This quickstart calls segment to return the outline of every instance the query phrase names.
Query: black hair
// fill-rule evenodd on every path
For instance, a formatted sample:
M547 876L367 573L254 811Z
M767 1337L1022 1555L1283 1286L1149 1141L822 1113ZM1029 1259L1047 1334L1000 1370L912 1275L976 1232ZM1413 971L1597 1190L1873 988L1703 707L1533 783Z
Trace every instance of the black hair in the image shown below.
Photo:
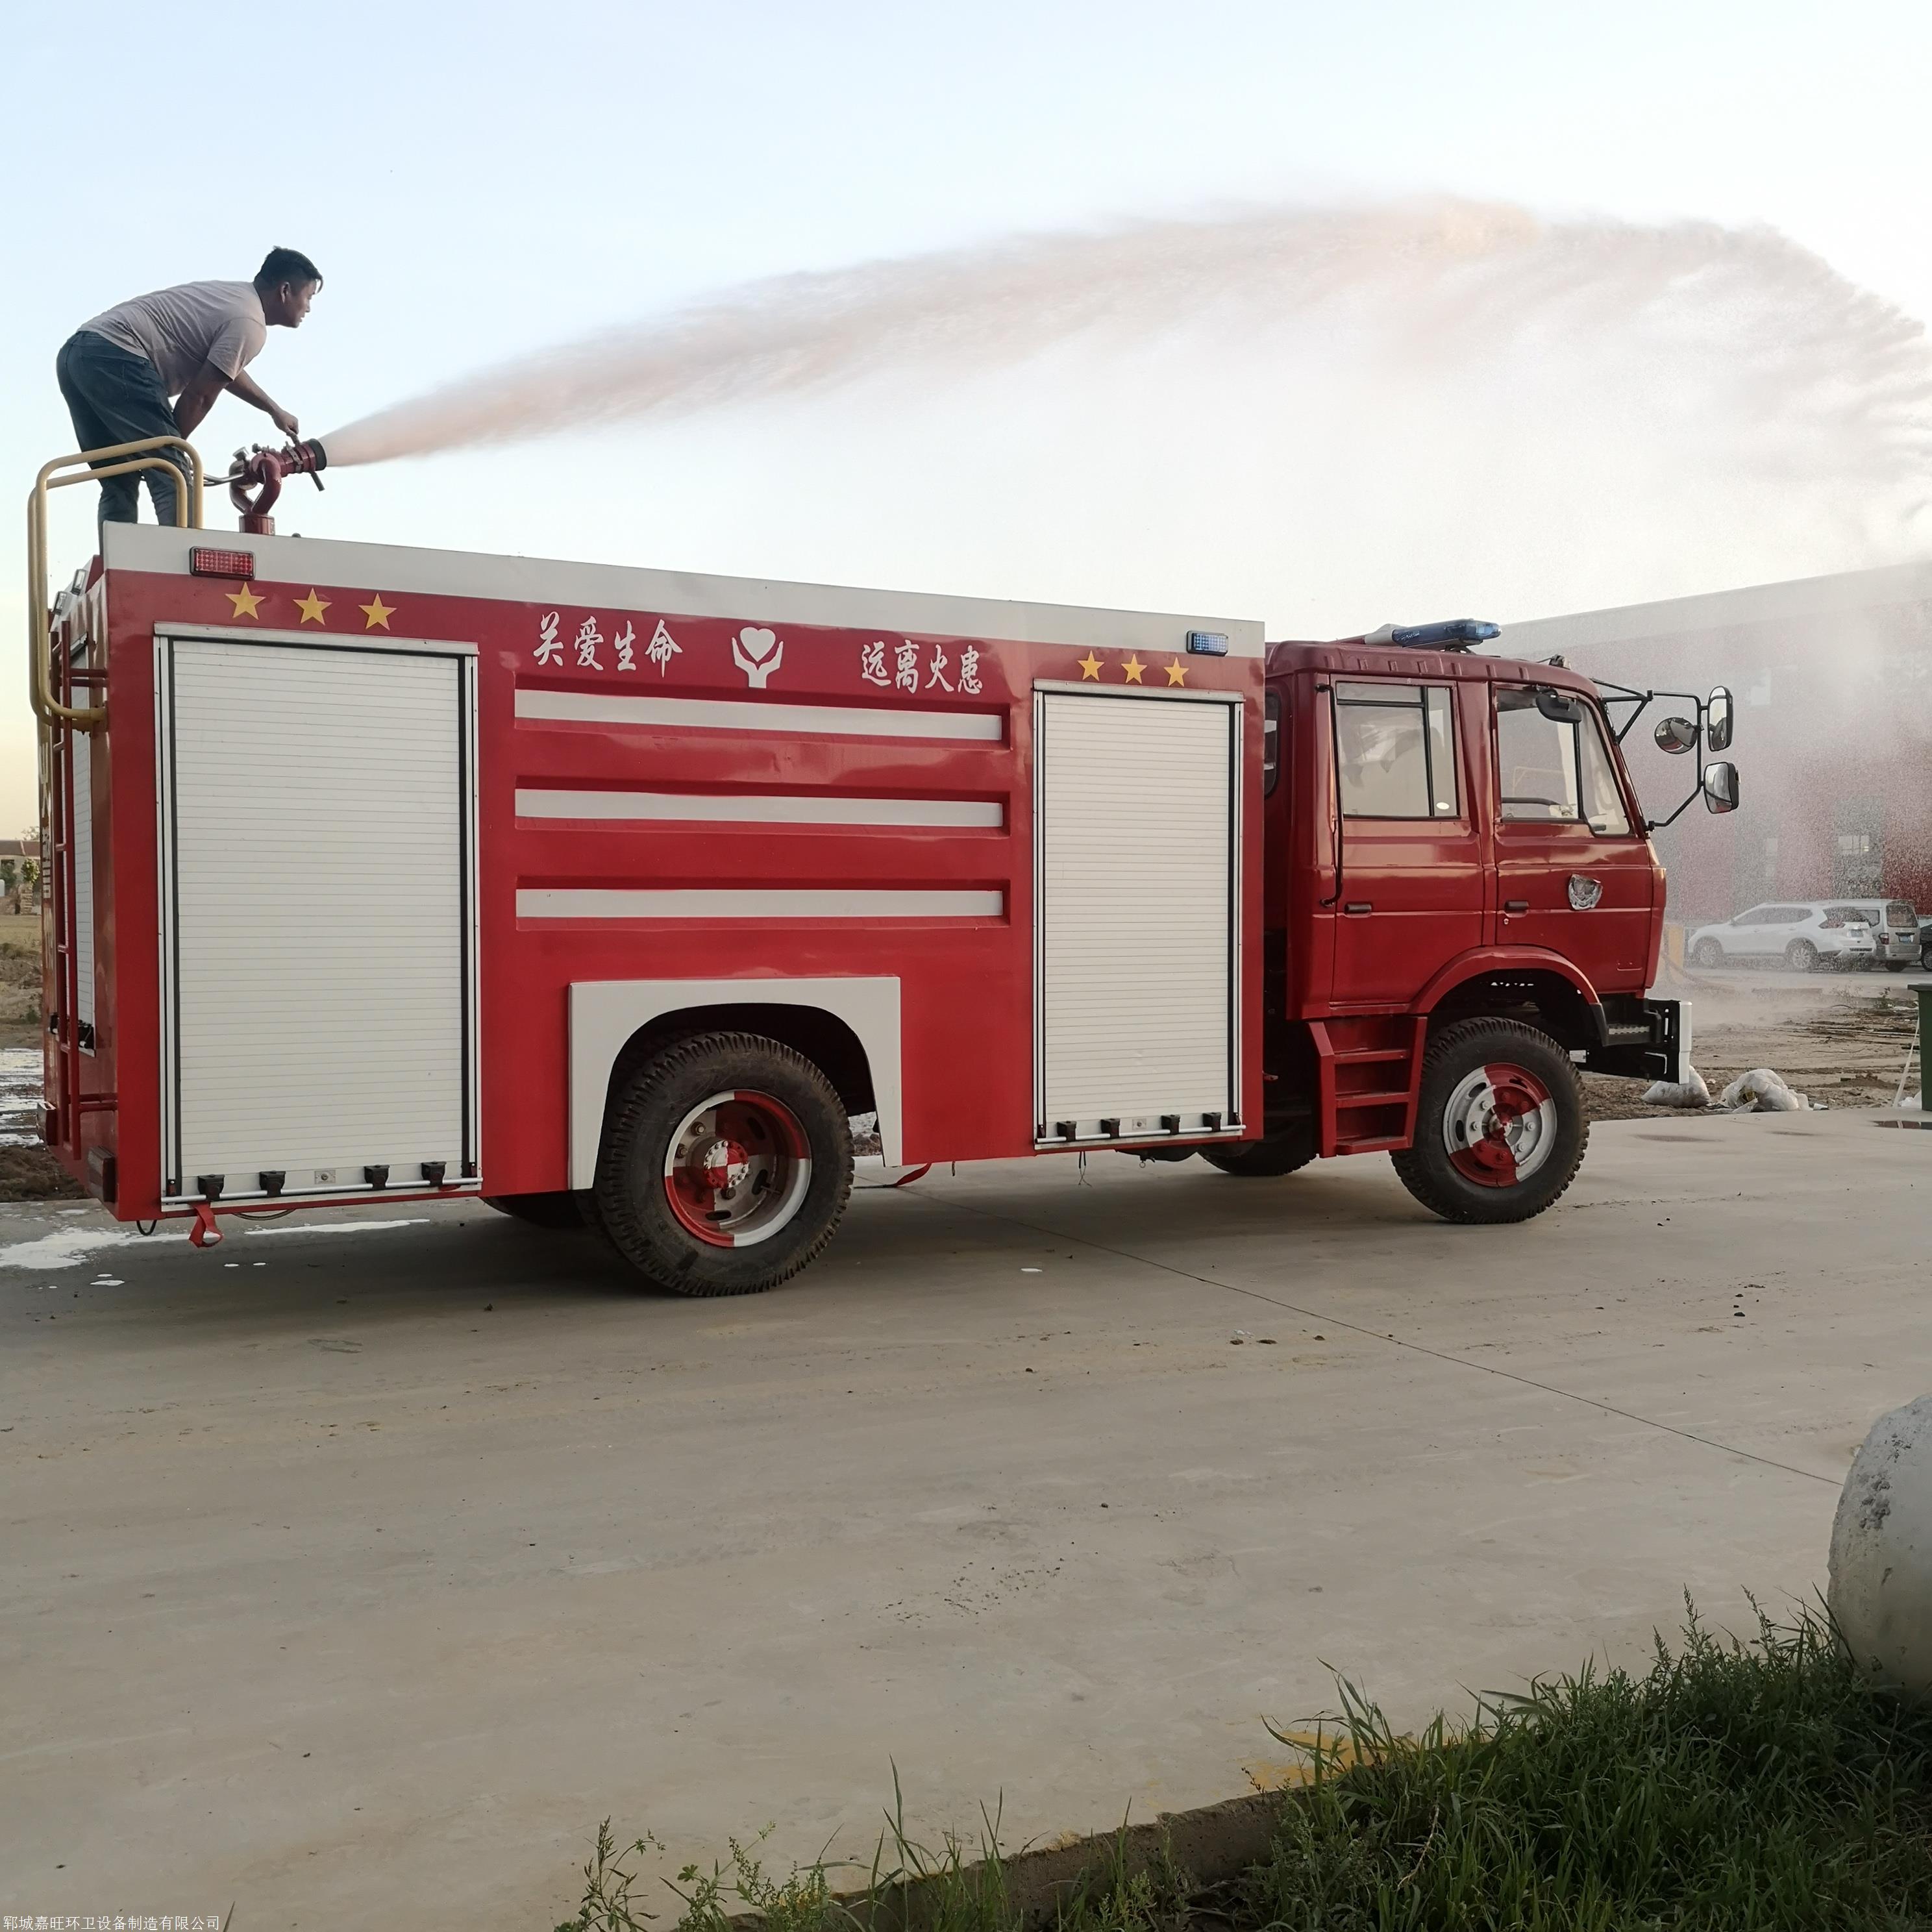
M254 280L258 286L272 286L286 282L298 286L310 281L320 284L323 280L320 271L306 255L290 248L277 247L270 250Z

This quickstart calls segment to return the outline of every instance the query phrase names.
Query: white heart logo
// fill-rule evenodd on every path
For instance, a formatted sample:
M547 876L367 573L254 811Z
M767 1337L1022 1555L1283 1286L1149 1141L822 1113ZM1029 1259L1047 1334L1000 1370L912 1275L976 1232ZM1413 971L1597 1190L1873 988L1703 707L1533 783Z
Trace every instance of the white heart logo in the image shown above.
M746 674L751 688L763 689L770 675L780 668L784 644L772 630L758 627L747 627L742 628L732 646L734 664Z

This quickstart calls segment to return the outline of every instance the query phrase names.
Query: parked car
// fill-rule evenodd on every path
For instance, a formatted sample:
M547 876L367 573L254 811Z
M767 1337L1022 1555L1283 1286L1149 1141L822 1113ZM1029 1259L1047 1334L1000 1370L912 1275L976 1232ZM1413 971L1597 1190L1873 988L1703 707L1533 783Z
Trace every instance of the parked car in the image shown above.
M1849 902L1774 902L1756 906L1728 921L1698 927L1690 934L1688 952L1692 964L1707 970L1725 965L1780 962L1792 970L1811 971L1826 962L1841 968L1872 965L1879 955L1874 930L1863 911Z
M1876 948L1875 963L1896 972L1921 965L1924 956L1918 912L1910 902L1901 900L1860 900L1840 902L1840 906L1864 918L1873 930Z

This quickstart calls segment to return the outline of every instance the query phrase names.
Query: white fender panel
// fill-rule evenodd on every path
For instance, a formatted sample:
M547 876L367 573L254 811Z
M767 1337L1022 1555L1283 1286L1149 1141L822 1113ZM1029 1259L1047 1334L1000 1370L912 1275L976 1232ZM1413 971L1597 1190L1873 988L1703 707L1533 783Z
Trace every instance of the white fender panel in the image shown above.
M897 977L830 977L572 982L569 990L570 1092L570 1185L580 1190L592 1186L610 1075L617 1054L637 1030L665 1013L688 1008L750 1003L790 1005L823 1010L849 1025L867 1054L877 1104L883 1156L888 1167L902 1164L903 1147L900 982Z

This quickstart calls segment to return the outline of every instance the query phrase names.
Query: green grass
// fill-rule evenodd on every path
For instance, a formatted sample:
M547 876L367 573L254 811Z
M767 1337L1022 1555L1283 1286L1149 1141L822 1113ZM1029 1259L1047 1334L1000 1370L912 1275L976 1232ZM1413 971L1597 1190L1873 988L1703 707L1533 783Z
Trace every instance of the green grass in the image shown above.
M1270 1856L1246 1872L1203 1886L1167 1861L1136 1871L1119 1843L1056 1910L1059 1932L1827 1932L1932 1927L1932 1712L1915 1712L1863 1682L1825 1622L1807 1612L1742 1641L1706 1630L1693 1612L1676 1645L1658 1639L1647 1671L1594 1670L1535 1683L1523 1695L1488 1698L1460 1733L1439 1718L1418 1736L1396 1736L1376 1707L1344 1684L1341 1716L1325 1720L1304 1751L1309 1782L1283 1796ZM681 1932L722 1932L729 1916L755 1912L775 1932L857 1932L909 1924L923 1932L1019 1932L994 1819L970 1849L949 1838L935 1854L911 1842L896 1806L868 1869L812 1863L778 1880L764 1870L758 1843L738 1844L706 1874L687 1867L662 1915ZM650 1920L606 1822L586 1872L581 1908L557 1932L635 1932Z

